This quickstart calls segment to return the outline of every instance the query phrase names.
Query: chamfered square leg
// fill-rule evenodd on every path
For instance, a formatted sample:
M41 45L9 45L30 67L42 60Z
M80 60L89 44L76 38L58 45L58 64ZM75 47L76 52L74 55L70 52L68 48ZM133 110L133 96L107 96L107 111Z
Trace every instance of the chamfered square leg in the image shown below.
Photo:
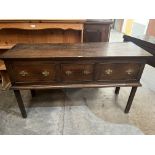
M115 94L119 94L120 88L121 87L116 87L115 92Z
M132 103L133 100L137 89L137 87L132 87L129 98L128 97L128 101L124 112L127 113L128 113L131 107Z
M23 118L27 118L27 114L25 108L21 95L20 91L18 90L14 90L14 92L18 105L21 112Z

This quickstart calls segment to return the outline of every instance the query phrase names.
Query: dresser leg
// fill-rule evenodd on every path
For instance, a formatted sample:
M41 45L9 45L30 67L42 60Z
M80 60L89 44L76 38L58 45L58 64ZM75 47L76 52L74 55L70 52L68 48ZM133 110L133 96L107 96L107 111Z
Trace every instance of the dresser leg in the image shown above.
M132 87L129 98L128 97L128 101L124 112L127 113L128 113L131 107L132 103L133 100L137 89L137 87Z
M115 94L119 94L120 88L121 87L116 87L115 92Z
M31 91L31 95L32 97L36 96L36 93L34 89L32 90Z
M23 102L20 91L18 90L14 90L14 92L18 105L21 112L23 118L27 118L27 115L24 104L23 103Z

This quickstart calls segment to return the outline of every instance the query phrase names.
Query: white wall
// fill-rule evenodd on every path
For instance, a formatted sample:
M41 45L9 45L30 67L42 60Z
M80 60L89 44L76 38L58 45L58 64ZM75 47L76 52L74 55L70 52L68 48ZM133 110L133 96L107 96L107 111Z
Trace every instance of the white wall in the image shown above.
M149 23L149 19L134 19L134 22L140 24L145 25L145 29L144 34L146 33L147 27Z
M132 31L133 31L132 35L142 35L146 34L147 28L149 23L149 19L134 19L133 18L134 22L132 26ZM124 33L126 29L126 21L129 19L125 19L124 22L122 30L123 34Z

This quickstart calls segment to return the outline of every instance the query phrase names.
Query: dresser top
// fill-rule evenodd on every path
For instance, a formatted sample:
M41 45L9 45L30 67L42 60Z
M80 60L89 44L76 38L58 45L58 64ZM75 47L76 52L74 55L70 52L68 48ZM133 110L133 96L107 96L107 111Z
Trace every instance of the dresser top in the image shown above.
M0 55L0 58L5 59L9 58L13 59L28 58L67 58L77 58L81 57L88 58L98 58L117 57L145 57L152 56L151 54L132 43L131 42L121 43L109 43L105 42L107 43L87 43L69 44L71 43L65 44L46 44L18 44L11 49L5 52Z

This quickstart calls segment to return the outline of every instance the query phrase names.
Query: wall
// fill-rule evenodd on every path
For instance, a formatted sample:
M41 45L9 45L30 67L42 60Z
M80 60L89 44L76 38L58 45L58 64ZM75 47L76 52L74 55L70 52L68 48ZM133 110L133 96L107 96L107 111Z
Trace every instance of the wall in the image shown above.
M126 19L124 20L123 29L123 33L128 34L126 35L131 35L132 31L132 28L134 20L132 19Z
M122 32L122 30L124 19L115 19L114 22L114 29L119 32Z
M155 19L150 19L146 33L146 34L151 36L155 36Z
M126 19L123 25L123 33L126 33L124 34L135 36L144 35L146 32L149 21L149 19Z

